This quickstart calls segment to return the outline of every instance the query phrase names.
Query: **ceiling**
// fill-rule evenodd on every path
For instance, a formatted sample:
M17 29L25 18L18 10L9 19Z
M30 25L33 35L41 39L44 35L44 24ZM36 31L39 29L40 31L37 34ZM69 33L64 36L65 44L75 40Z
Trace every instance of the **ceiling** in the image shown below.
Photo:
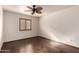
M24 10L29 10L26 6L28 5L5 5L4 4L3 9L6 10L14 12L20 13L32 16L37 16L38 17L42 16L55 12L68 8L73 6L71 5L36 5L39 6L43 7L42 13L43 12L42 14L37 14L31 15L31 12L24 12ZM29 6L31 6L30 4Z

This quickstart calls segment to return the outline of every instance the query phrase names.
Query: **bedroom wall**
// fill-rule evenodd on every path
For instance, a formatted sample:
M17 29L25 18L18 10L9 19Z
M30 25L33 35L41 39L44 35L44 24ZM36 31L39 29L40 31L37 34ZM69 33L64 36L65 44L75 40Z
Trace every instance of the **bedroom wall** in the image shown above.
M39 21L40 27L40 31L39 35L50 39L53 40L67 44L74 46L79 47L79 6L76 6L66 9L53 13L50 14L42 17L40 19L40 23Z
M0 48L1 50L2 42L2 37L3 33L2 35L3 29L3 10L1 5L0 7Z
M37 31L38 32L37 30L39 18L37 17L28 16L21 14L8 11L4 11L3 14L4 14L3 19L4 19L4 23L3 27L4 25L3 32L3 40L4 42L16 40L24 38L33 37L38 35ZM28 19L32 19L32 30L30 31L19 31L19 19L20 17Z

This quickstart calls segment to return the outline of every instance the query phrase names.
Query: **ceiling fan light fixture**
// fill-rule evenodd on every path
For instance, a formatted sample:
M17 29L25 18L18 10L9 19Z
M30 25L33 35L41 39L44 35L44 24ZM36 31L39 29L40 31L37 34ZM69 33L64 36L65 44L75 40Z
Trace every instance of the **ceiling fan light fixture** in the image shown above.
M32 10L32 14L31 12L32 15L36 13L38 14L42 14L41 10L44 8L40 7L36 7L36 5L31 6L33 7L28 6L26 7ZM26 11L27 11L27 10L26 9Z

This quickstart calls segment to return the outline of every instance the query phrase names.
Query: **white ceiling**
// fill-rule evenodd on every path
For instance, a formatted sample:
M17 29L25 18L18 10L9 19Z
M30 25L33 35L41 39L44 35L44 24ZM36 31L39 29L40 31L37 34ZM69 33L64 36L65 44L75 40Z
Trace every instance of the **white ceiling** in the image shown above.
M59 11L63 9L65 9L73 6L71 5L36 5L39 6L43 7L42 13L43 12L42 14L37 14L31 15L31 12L24 12L24 10L28 10L29 9L25 6L27 5L4 5L3 8L5 10L11 11L24 14L33 16L37 16L37 17L46 15L54 12ZM31 6L31 5L30 4L30 6Z

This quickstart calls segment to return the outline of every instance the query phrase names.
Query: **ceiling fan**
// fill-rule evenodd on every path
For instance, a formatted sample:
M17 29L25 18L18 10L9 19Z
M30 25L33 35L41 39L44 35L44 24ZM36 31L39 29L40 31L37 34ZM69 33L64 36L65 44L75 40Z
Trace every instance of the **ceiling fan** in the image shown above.
M38 14L42 14L41 10L44 8L40 7L36 7L36 5L32 5L32 7L28 6L26 7L30 9L29 11L32 11L31 15L32 13L32 15L36 13ZM25 10L23 11L28 12L28 10Z

